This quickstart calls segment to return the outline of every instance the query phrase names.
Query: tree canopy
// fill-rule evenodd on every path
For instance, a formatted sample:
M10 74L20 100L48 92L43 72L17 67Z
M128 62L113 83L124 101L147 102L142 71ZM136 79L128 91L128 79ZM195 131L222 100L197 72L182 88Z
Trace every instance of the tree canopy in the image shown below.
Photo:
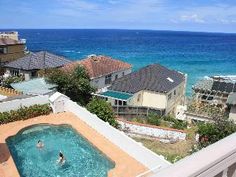
M91 93L95 91L95 90L90 84L89 76L88 75L86 71L82 66L78 66L72 73L67 73L59 69L55 69L49 70L44 73L46 76L48 81L51 83L57 84L57 90L62 93L66 95L81 105L85 106L89 101L91 97Z

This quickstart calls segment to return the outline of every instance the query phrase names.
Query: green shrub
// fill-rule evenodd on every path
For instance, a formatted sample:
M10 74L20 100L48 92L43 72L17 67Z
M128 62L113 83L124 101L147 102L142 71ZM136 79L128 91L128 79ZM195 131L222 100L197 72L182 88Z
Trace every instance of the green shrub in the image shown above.
M146 122L144 118L137 117L130 120L133 122L135 122L145 124Z
M28 107L22 107L17 110L12 110L8 112L4 112L0 113L0 124L5 124L11 122L17 121L20 120L24 120L38 116L43 115L47 115L51 113L51 107L47 104L43 104L45 105L35 105Z
M90 112L95 114L101 119L106 122L107 122L111 125L115 127L118 127L118 123L115 118L115 116L112 109L111 105L104 100L97 98L94 97L89 103L88 102L87 108Z
M9 88L11 88L11 85L10 84L24 81L24 77L22 76L11 76L9 77L5 78L7 79L3 79L2 86Z
M236 126L232 121L223 119L219 119L212 123L202 123L198 124L199 142L200 147L205 147L210 144L214 143L218 141L235 132L236 132Z
M185 121L183 121L175 119L174 124L173 123L172 128L179 129L183 130L187 128L187 122Z
M155 114L149 114L147 119L147 123L150 123L148 124L159 126L161 123L161 119Z

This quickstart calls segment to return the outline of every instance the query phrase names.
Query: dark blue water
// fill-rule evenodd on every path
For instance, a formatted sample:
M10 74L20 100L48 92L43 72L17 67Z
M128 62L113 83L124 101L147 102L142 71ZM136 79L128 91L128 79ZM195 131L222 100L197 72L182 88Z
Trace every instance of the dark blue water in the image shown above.
M236 75L236 34L205 33L181 32L159 31L129 30L18 30L22 38L26 38L28 48L33 51L46 50L71 58L72 60L81 59L90 54L99 54L108 55L123 60L132 64L134 70L152 63L159 63L166 66L183 72L188 74L188 95L191 91L191 85L195 83L197 79L210 75Z

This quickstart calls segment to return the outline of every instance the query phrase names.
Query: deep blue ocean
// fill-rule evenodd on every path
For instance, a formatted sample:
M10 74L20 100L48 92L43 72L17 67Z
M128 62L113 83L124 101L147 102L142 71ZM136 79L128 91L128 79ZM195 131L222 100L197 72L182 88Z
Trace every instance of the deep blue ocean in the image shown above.
M29 50L34 51L46 50L57 54L66 56L72 60L78 60L83 58L90 54L98 54L107 55L131 63L134 70L153 63L159 63L165 66L188 74L188 87L187 92L189 96L191 92L191 87L197 80L209 75L236 75L236 34L210 33L188 32L159 31L139 30L80 30L76 29L72 30L53 30L43 30L18 30L21 38L27 39L27 46Z

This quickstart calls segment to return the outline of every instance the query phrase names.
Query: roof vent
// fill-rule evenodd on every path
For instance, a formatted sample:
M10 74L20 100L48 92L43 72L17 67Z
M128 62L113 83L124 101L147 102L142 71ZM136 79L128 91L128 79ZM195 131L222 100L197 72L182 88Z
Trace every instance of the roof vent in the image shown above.
M169 77L168 76L167 80L173 83L175 81Z

